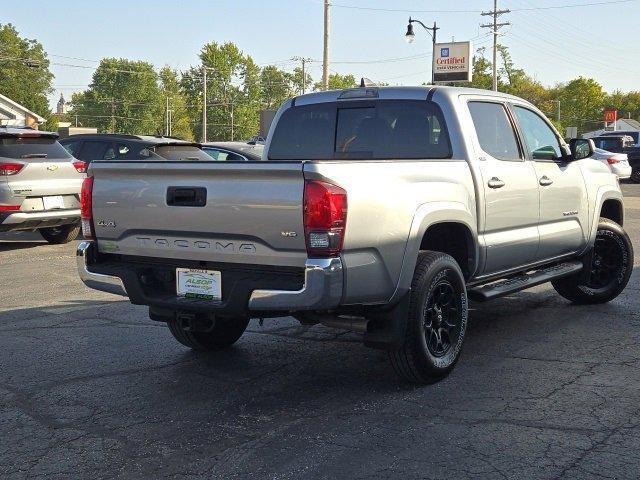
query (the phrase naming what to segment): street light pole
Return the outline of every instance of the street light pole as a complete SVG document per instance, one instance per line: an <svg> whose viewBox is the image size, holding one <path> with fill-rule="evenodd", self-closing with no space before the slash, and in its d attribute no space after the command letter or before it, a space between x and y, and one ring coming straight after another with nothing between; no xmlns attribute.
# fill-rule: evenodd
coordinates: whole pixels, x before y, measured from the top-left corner
<svg viewBox="0 0 640 480"><path fill-rule="evenodd" d="M405 36L407 42L411 43L415 40L415 36L412 23L417 23L420 25L428 32L432 39L431 78L431 84L435 84L435 74L433 64L435 57L435 49L437 34L437 30L441 29L439 28L434 20L433 27L427 27L424 23L419 20L410 18L409 16L409 20L407 28L407 32Z"/></svg>

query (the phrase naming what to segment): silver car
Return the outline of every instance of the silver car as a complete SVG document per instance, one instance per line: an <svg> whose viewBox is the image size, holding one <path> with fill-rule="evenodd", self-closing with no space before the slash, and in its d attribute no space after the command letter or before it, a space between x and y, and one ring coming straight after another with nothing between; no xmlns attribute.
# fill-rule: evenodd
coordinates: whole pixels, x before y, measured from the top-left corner
<svg viewBox="0 0 640 480"><path fill-rule="evenodd" d="M79 195L82 182L86 175L86 164L73 158L57 141L58 134L18 128L0 128L0 232L23 230L38 230L46 241L53 244L67 243L75 239L79 233L80 217L80 202Z"/></svg>

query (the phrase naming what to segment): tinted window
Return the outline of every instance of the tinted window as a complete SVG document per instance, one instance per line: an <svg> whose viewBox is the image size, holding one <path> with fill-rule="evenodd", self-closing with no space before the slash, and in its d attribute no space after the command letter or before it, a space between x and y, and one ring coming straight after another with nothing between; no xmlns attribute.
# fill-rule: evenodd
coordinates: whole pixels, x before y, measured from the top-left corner
<svg viewBox="0 0 640 480"><path fill-rule="evenodd" d="M103 159L105 154L107 150L111 145L110 143L97 141L84 141L79 157L81 160L88 161Z"/></svg>
<svg viewBox="0 0 640 480"><path fill-rule="evenodd" d="M498 159L511 160L521 158L513 128L503 105L497 103L483 102L469 102L469 108L477 134L478 140L482 149L493 157Z"/></svg>
<svg viewBox="0 0 640 480"><path fill-rule="evenodd" d="M30 158L64 159L71 158L70 154L62 147L56 139L43 137L35 138L0 137L0 157L27 160Z"/></svg>
<svg viewBox="0 0 640 480"><path fill-rule="evenodd" d="M616 138L597 138L593 140L596 146L596 147L602 149L613 152L618 152L622 150L621 146L622 147L620 139Z"/></svg>
<svg viewBox="0 0 640 480"><path fill-rule="evenodd" d="M515 106L514 109L526 144L533 159L540 160L555 160L562 158L562 152L559 141L551 127L536 113L526 108Z"/></svg>
<svg viewBox="0 0 640 480"><path fill-rule="evenodd" d="M199 148L191 145L162 145L160 146L156 146L153 150L156 155L164 159L171 160L184 160L188 161L193 160L211 160L211 157Z"/></svg>
<svg viewBox="0 0 640 480"><path fill-rule="evenodd" d="M316 104L290 108L283 113L278 122L271 143L269 151L269 158L274 160L327 159L333 158L335 138L335 121L336 109L334 104Z"/></svg>
<svg viewBox="0 0 640 480"><path fill-rule="evenodd" d="M247 159L240 155L232 152L217 149L213 148L203 148L203 151L207 153L211 157L215 160L220 161L246 161Z"/></svg>
<svg viewBox="0 0 640 480"><path fill-rule="evenodd" d="M440 110L434 103L425 101L379 101L360 107L356 103L349 106L342 104L321 104L291 108L284 113L276 126L268 157L273 160L338 159L428 159L449 158L451 154L449 139Z"/></svg>
<svg viewBox="0 0 640 480"><path fill-rule="evenodd" d="M61 143L61 144L73 157L77 154L81 144L81 141L68 141L70 142Z"/></svg>

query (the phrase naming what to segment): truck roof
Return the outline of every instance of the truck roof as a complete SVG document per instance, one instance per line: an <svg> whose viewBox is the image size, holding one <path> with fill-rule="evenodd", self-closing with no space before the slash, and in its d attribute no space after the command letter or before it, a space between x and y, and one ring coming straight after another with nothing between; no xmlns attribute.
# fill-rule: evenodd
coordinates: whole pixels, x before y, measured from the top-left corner
<svg viewBox="0 0 640 480"><path fill-rule="evenodd" d="M463 87L439 86L404 86L382 87L369 86L371 87L361 87L339 90L332 90L320 92L315 92L299 96L294 98L294 104L299 105L339 101L341 99L364 99L368 97L373 99L420 100L426 99L430 92L433 90L434 94L443 95L449 97L456 97L463 94L505 98L511 100L524 101L523 99L505 93L482 89Z"/></svg>
<svg viewBox="0 0 640 480"><path fill-rule="evenodd" d="M58 134L54 132L41 131L26 127L22 128L18 127L10 127L0 126L0 136L31 137L41 137L58 138Z"/></svg>

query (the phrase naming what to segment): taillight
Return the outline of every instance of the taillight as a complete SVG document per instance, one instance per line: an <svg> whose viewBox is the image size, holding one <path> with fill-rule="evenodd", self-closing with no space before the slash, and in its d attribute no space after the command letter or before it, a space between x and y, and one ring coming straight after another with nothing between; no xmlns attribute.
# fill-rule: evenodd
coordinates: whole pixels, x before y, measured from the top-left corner
<svg viewBox="0 0 640 480"><path fill-rule="evenodd" d="M14 175L18 173L23 169L25 165L21 163L0 163L0 175Z"/></svg>
<svg viewBox="0 0 640 480"><path fill-rule="evenodd" d="M22 205L0 205L0 212L16 211L20 210L21 206Z"/></svg>
<svg viewBox="0 0 640 480"><path fill-rule="evenodd" d="M619 160L613 157L611 157L607 159L607 163L610 165L616 164L621 162Z"/></svg>
<svg viewBox="0 0 640 480"><path fill-rule="evenodd" d="M307 252L309 256L324 257L339 255L342 250L346 226L347 210L347 194L345 190L335 185L320 181L310 180L305 182L304 193L304 223Z"/></svg>
<svg viewBox="0 0 640 480"><path fill-rule="evenodd" d="M86 173L87 168L87 164L83 161L74 161L73 164L74 168L76 169L78 173Z"/></svg>
<svg viewBox="0 0 640 480"><path fill-rule="evenodd" d="M87 239L94 239L94 234L92 212L92 201L93 177L86 177L83 182L81 188L80 201L81 219L83 236Z"/></svg>

